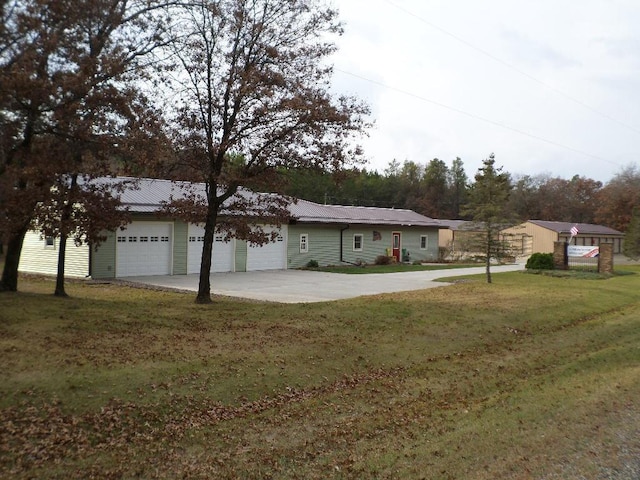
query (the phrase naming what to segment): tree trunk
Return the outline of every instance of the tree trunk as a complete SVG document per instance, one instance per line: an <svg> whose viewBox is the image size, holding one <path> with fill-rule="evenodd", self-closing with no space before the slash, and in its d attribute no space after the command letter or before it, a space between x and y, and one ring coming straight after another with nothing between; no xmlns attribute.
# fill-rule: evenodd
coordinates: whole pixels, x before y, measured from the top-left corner
<svg viewBox="0 0 640 480"><path fill-rule="evenodd" d="M77 188L77 183L78 173L71 174L71 181L67 195L68 197L62 211L60 226L60 240L58 260L56 280L56 285L54 294L55 296L66 297L68 296L65 291L65 267L66 251L68 236L67 231L74 206L73 206L75 195Z"/></svg>
<svg viewBox="0 0 640 480"><path fill-rule="evenodd" d="M486 273L487 283L491 284L492 282L490 267L491 260L492 244L492 240L490 230L487 236L486 257Z"/></svg>
<svg viewBox="0 0 640 480"><path fill-rule="evenodd" d="M205 228L201 261L199 283L198 294L197 292L196 303L201 304L205 304L212 303L210 279L212 253L215 229L217 221L217 205L209 201L207 218L205 224Z"/></svg>
<svg viewBox="0 0 640 480"><path fill-rule="evenodd" d="M68 296L65 291L64 275L65 271L65 260L67 240L67 235L61 235L59 243L58 263L57 268L56 285L54 295L60 297L66 297Z"/></svg>
<svg viewBox="0 0 640 480"><path fill-rule="evenodd" d="M9 238L7 245L5 260L5 263L0 284L0 291L9 291L13 292L17 291L18 279L18 267L23 243L26 233L28 230L28 224L24 224L26 225L18 231L13 233Z"/></svg>

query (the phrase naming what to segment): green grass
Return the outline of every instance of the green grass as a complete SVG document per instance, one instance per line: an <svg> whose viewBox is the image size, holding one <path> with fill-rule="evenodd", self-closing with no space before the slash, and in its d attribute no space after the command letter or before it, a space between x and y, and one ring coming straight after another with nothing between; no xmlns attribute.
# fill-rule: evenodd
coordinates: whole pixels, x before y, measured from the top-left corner
<svg viewBox="0 0 640 480"><path fill-rule="evenodd" d="M332 266L313 268L313 270L334 273L357 274L392 273L402 272L423 271L441 270L461 268L478 267L484 266L478 263L467 264L461 263L451 263L429 264L424 265L402 264L398 263L387 265L369 265L357 266L353 265L343 266Z"/></svg>
<svg viewBox="0 0 640 480"><path fill-rule="evenodd" d="M20 294L0 293L0 478L377 478L637 478L630 473L640 451L640 382L640 274L621 275L595 282L580 278L559 278L515 272L494 274L494 284L486 285L483 276L469 277L467 282L436 289L316 304L282 305L217 298L211 306L194 305L192 295L85 283L69 283L67 300L52 297L53 281L22 278ZM626 267L627 273L640 273L639 267Z"/></svg>

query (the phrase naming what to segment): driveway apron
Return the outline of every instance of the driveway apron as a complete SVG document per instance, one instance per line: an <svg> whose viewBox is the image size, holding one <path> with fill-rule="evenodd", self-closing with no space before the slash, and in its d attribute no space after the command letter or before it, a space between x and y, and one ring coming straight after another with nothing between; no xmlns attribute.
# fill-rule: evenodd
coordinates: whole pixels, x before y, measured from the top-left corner
<svg viewBox="0 0 640 480"><path fill-rule="evenodd" d="M302 270L277 270L211 274L211 281L212 294L283 303L306 303L328 301L378 294L417 290L446 286L447 282L435 282L434 279L485 273L484 267L467 268L380 274L342 274ZM195 275L151 276L129 277L122 279L130 282L165 288L197 292L199 276ZM492 266L492 272L516 271L523 269L523 264Z"/></svg>

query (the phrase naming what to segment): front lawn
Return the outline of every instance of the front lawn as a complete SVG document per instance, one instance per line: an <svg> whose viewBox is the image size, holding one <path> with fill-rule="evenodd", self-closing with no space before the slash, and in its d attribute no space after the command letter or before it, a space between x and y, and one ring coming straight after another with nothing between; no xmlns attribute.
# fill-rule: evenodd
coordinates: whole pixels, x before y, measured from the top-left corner
<svg viewBox="0 0 640 480"><path fill-rule="evenodd" d="M516 273L497 273L491 286L480 276L443 288L314 304L284 305L218 298L211 306L194 305L192 295L79 282L68 284L69 299L54 298L52 280L21 279L21 293L0 293L0 478L88 478L355 479L638 478L640 451L640 275L616 276L599 282Z"/></svg>

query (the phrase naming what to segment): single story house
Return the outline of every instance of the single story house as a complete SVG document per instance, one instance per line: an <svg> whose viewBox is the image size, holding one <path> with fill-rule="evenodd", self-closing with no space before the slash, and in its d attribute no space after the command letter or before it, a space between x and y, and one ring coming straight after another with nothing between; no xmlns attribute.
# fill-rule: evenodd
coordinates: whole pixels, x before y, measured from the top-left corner
<svg viewBox="0 0 640 480"><path fill-rule="evenodd" d="M380 255L394 256L399 261L432 261L438 259L438 222L410 210L330 205L322 205L302 200L290 205L291 221L279 227L264 225L265 231L276 231L275 240L261 246L236 238L226 241L223 234L215 234L212 257L212 272L232 272L305 267L312 259L321 266L328 265L371 263ZM66 275L75 277L110 278L149 275L174 275L199 273L204 234L204 225L186 222L177 218L167 218L158 214L163 202L181 196L180 183L165 180L139 179L137 187L126 189L121 195L122 203L130 209L132 221L124 229L106 233L107 240L95 247L84 245L77 247L70 241L67 246ZM25 238L19 268L21 272L56 274L58 239L44 237L33 230Z"/></svg>
<svg viewBox="0 0 640 480"><path fill-rule="evenodd" d="M530 220L521 224L502 230L504 234L513 235L517 237L530 237L528 251L524 252L527 256L533 253L552 253L554 249L554 242L569 242L573 245L582 246L596 246L602 243L613 243L613 253L621 253L622 249L624 234L614 229L600 225L580 223L534 220ZM575 235L571 235L574 228Z"/></svg>

